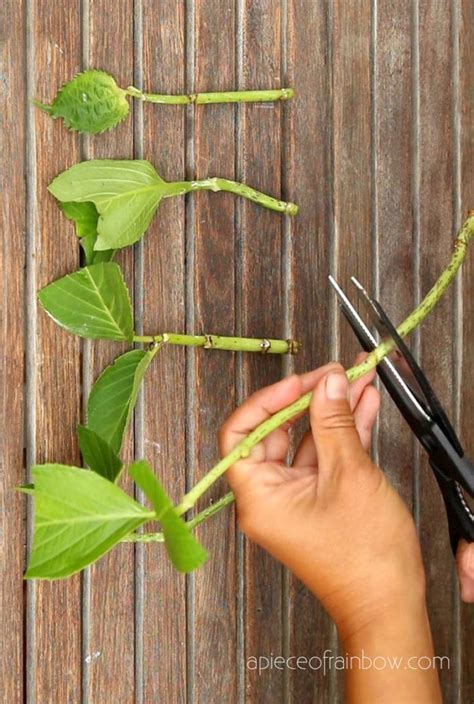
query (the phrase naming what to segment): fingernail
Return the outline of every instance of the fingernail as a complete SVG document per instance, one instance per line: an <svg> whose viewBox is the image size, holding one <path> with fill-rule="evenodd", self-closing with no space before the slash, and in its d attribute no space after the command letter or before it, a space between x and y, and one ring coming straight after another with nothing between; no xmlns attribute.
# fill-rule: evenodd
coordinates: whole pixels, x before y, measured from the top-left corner
<svg viewBox="0 0 474 704"><path fill-rule="evenodd" d="M330 400L349 400L349 386L346 374L335 372L327 376L325 385L326 393L326 397Z"/></svg>

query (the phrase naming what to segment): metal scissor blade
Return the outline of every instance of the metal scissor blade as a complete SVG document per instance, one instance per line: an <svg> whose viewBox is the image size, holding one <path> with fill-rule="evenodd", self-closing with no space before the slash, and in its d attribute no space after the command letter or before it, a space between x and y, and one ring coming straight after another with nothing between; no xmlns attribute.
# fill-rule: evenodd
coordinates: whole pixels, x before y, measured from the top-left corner
<svg viewBox="0 0 474 704"><path fill-rule="evenodd" d="M360 295L362 303L369 316L372 323L382 339L387 342L392 342L394 346L394 351L390 354L390 358L400 375L411 390L421 403L426 403L430 410L433 410L428 402L427 396L426 392L420 384L417 375L408 361L404 361L403 351L399 346L392 332L394 328L389 321L387 316L377 301L371 297L356 277L352 276L351 281L357 289ZM413 361L418 371L418 366L408 350L408 355ZM407 349L402 340L402 345ZM386 324L388 319L389 325Z"/></svg>
<svg viewBox="0 0 474 704"><path fill-rule="evenodd" d="M341 308L346 318L353 329L363 348L367 352L371 351L378 345L376 340L342 289L338 284L332 275L329 275L329 281L338 296Z"/></svg>
<svg viewBox="0 0 474 704"><path fill-rule="evenodd" d="M393 341L400 354L398 358L392 357L392 361L397 370L419 401L427 407L432 417L436 421L461 457L463 453L463 449L453 427L433 389L405 343L390 320L379 302L371 297L357 279L353 276L351 279L361 295L364 304L376 329L385 339Z"/></svg>
<svg viewBox="0 0 474 704"><path fill-rule="evenodd" d="M409 413L415 419L430 423L431 419L424 407L399 373L391 359L386 357L378 364L378 373L387 389L394 399L402 413ZM342 311L362 346L365 351L370 352L376 347L378 343L342 289L333 277L329 275L329 280L339 299Z"/></svg>

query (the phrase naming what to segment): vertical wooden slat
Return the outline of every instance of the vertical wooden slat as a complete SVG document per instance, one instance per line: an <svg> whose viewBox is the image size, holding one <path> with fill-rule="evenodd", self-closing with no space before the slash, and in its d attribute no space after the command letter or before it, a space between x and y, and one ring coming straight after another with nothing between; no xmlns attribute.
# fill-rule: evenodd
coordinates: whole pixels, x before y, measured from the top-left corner
<svg viewBox="0 0 474 704"><path fill-rule="evenodd" d="M334 269L343 286L347 286L351 275L358 277L361 282L368 285L372 279L372 233L371 122L371 88L370 59L371 37L371 4L369 0L353 3L338 0L334 3L333 42L333 90L334 112L333 116L334 146L334 211L336 242ZM360 347L347 325L343 321L339 327L339 360L346 366L352 362Z"/></svg>
<svg viewBox="0 0 474 704"><path fill-rule="evenodd" d="M473 126L474 104L474 81L472 68L474 67L474 4L469 0L462 0L460 16L460 87L461 157L460 161L461 173L461 221L466 216L468 211L474 209L474 180L472 172L472 166L474 162L474 133ZM461 292L462 298L461 308L462 314L462 346L461 357L462 363L460 385L461 398L460 433L467 456L474 457L474 320L474 256L471 250L463 267ZM472 652L472 641L474 630L474 609L472 605L462 605L461 610L461 690L459 694L459 701L464 702L474 701L474 660Z"/></svg>
<svg viewBox="0 0 474 704"><path fill-rule="evenodd" d="M241 204L242 276L241 313L242 333L250 336L282 337L285 327L282 302L281 259L283 216L265 210L253 204L246 202ZM282 653L283 644L282 625L282 567L264 551L250 542L245 543L245 657ZM243 180L259 190L279 196L281 188L281 140L281 103L245 105L241 111L241 176ZM243 54L242 58L243 88L279 87L281 72L281 4L275 0L259 0L259 2L245 2L243 6ZM244 396L280 378L282 360L277 356L246 355L242 360ZM283 701L283 671L270 668L261 675L255 670L247 670L246 694L248 702Z"/></svg>
<svg viewBox="0 0 474 704"><path fill-rule="evenodd" d="M169 701L177 704L186 702L186 604L185 578L173 568L162 545L144 545L143 648L143 702ZM185 490L186 444L185 425L185 356L183 348L169 346L161 351L148 372L145 387L144 453L169 493L177 502ZM167 331L184 332L185 325L184 276L184 226L185 204L183 197L164 200L146 236L144 248L144 329L147 334ZM143 81L146 89L172 93L185 93L184 48L184 3L167 0L158 4L150 0L143 3ZM185 123L186 108L179 106L144 105L144 154L167 181L185 178Z"/></svg>
<svg viewBox="0 0 474 704"><path fill-rule="evenodd" d="M286 188L284 196L299 203L300 211L290 222L290 257L291 274L289 312L291 334L302 342L302 348L294 361L295 371L304 372L328 362L331 349L330 293L327 282L331 262L332 208L331 146L330 47L328 8L325 3L302 3L292 0L288 7L288 84L295 87L296 97L285 106L289 114L289 123L284 135L282 174ZM289 608L289 655L295 656L321 653L333 645L333 627L322 607L316 603L314 596L295 579L291 579ZM323 704L331 701L330 677L321 670L289 670L290 701ZM300 439L302 427L295 439Z"/></svg>
<svg viewBox="0 0 474 704"><path fill-rule="evenodd" d="M134 544L121 544L90 568L90 579L86 583L90 608L85 636L85 697L89 702L108 701L133 702L135 685L134 676L135 663L134 652ZM118 3L111 0L92 0L89 9L89 56L84 58L88 68L100 68L112 74L120 86L125 87L133 83L134 68L133 45L133 0L123 0ZM87 158L133 158L133 123L130 115L127 120L112 130L101 135L90 137L88 141ZM94 341L90 346L90 367L84 374L93 380L114 357L126 350L126 346L105 342ZM128 248L118 254L115 259L121 266L131 294L133 290L133 248ZM129 440L124 446L123 454L127 462L133 457L133 443L129 435ZM125 475L119 484L128 492L132 491L133 482Z"/></svg>
<svg viewBox="0 0 474 704"><path fill-rule="evenodd" d="M409 3L401 3L396 0L376 2L375 91L375 212L376 244L378 252L377 295L383 303L392 319L397 322L402 320L414 306L415 291L413 257L413 237L411 160L412 140L412 101L411 8ZM413 500L413 448L412 435L399 411L384 392L383 411L380 415L378 439L378 462L410 506Z"/></svg>
<svg viewBox="0 0 474 704"><path fill-rule="evenodd" d="M352 3L336 0L333 6L333 72L332 89L333 93L334 231L333 268L337 278L343 286L348 287L350 276L354 274L363 284L370 285L373 277L372 226L372 130L371 59L372 9L369 0ZM336 358L346 367L351 364L360 347L345 321L336 313L334 320L334 340ZM335 672L333 677L342 689L342 672Z"/></svg>
<svg viewBox="0 0 474 704"><path fill-rule="evenodd" d="M426 292L449 260L453 244L453 179L451 10L450 3L419 3L419 26L420 154L419 214L420 234L420 277L421 291ZM454 631L453 566L441 495L423 454L419 475L420 515L420 535L427 573L428 601L436 653L454 658ZM421 356L423 368L448 412L452 417L453 385L452 381L453 358L453 290L451 289L424 325L421 334ZM444 668L441 673L444 701L451 701L454 696L453 669Z"/></svg>
<svg viewBox="0 0 474 704"><path fill-rule="evenodd" d="M191 628L187 631L193 640L189 693L192 702L234 701L236 686L235 659L235 547L234 524L231 511L225 511L196 532L210 554L209 562L194 575L194 599ZM234 197L230 194L198 193L194 197L194 327L196 332L232 334L234 329ZM193 435L194 481L214 464L218 457L217 428L234 408L234 358L232 354L200 350L194 352L194 398ZM195 2L195 91L228 90L234 86L235 77L234 64L235 10L233 0L211 3L205 0ZM195 177L218 175L234 178L234 108L229 105L195 107ZM204 496L201 506L221 495L225 489L225 479ZM223 678L215 663L220 663L227 675ZM213 644L211 657L209 643Z"/></svg>
<svg viewBox="0 0 474 704"><path fill-rule="evenodd" d="M25 135L23 114L25 107L24 86L25 64L24 24L25 20L25 7L8 1L0 7L0 26L1 62L3 75L1 92L4 106L0 119L0 150L5 164L11 164L12 168L3 168L1 175L2 209L2 247L0 259L0 278L2 282L1 327L5 349L2 355L0 370L1 426L8 424L8 433L3 431L0 446L0 538L1 590L0 604L2 641L0 675L4 699L12 704L20 704L24 699L23 619L24 597L24 585L23 580L26 500L15 489L24 479L23 389L24 373L24 320L25 214L26 195L23 174L25 165L24 144Z"/></svg>
<svg viewBox="0 0 474 704"><path fill-rule="evenodd" d="M75 576L67 580L51 582L36 582L32 590L35 594L34 623L28 624L34 632L34 651L29 659L33 670L29 674L32 688L28 693L29 700L41 702L48 701L79 702L81 695L81 639L80 576ZM79 421L80 401L80 347L78 339L64 332L42 311L38 309L36 328L36 462L53 461L75 464L78 460L75 439L75 425ZM52 121L46 114L36 111L34 116L36 151L36 192L31 194L34 201L35 283L37 289L76 268L78 261L75 237L46 188L54 176L78 160L78 137L66 130L62 121ZM80 2L50 5L31 4L32 36L27 38L34 45L32 97L48 100L52 99L61 85L80 69Z"/></svg>

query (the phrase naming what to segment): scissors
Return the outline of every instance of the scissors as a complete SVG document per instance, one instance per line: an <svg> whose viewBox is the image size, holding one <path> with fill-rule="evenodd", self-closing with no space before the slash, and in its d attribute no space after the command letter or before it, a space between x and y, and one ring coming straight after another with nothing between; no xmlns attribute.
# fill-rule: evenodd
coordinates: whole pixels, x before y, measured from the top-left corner
<svg viewBox="0 0 474 704"><path fill-rule="evenodd" d="M465 455L461 444L442 406L424 374L378 301L371 297L356 278L350 278L359 294L373 326L383 341L389 341L394 350L377 365L377 373L388 392L419 441L426 451L445 504L451 546L454 554L461 537L470 542L474 541L474 517L465 494L474 497L474 466ZM371 352L378 344L375 338L335 279L330 275L329 280L338 297L341 308L365 352Z"/></svg>

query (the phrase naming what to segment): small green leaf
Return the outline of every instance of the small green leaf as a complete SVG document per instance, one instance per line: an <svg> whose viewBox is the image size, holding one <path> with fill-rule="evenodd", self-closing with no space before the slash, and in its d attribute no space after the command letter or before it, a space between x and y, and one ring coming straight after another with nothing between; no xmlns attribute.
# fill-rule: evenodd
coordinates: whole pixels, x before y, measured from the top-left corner
<svg viewBox="0 0 474 704"><path fill-rule="evenodd" d="M81 269L50 284L41 290L38 295L41 304L46 311L57 323L68 331L87 338L121 340L133 341L133 323L130 299L120 268L116 263L108 262L95 264Z"/></svg>
<svg viewBox="0 0 474 704"><path fill-rule="evenodd" d="M68 219L74 222L76 227L76 233L78 237L84 237L88 235L97 235L97 227L99 215L95 206L92 202L86 202L80 203L70 202L60 203L59 207Z"/></svg>
<svg viewBox="0 0 474 704"><path fill-rule="evenodd" d="M154 512L147 510L131 498L113 483L91 471L64 465L46 464L33 467L35 522L32 550L25 578L36 578L55 579L70 576L100 558L127 534L154 517Z"/></svg>
<svg viewBox="0 0 474 704"><path fill-rule="evenodd" d="M129 466L128 471L136 483L140 487L154 507L156 514L156 519L161 523L166 547L170 558L174 566L181 572L190 572L204 563L207 558L207 553L194 537L182 519L176 512L171 500L163 489L146 461L138 461Z"/></svg>
<svg viewBox="0 0 474 704"><path fill-rule="evenodd" d="M98 263L111 261L115 252L113 249L100 251L95 251L94 247L97 240L97 234L85 235L80 240L80 244L84 252L85 264L89 265Z"/></svg>
<svg viewBox="0 0 474 704"><path fill-rule="evenodd" d="M93 202L100 216L97 224L98 236L95 246L96 250L118 249L134 243L140 239L149 225L161 199L166 193L167 185L148 161L138 160L91 160L74 165L55 178L47 188L55 198L64 203L76 203Z"/></svg>
<svg viewBox="0 0 474 704"><path fill-rule="evenodd" d="M87 409L87 427L95 432L109 444L115 453L119 453L121 448L125 431L132 413L144 374L156 351L132 350L114 359L116 360L103 371L94 384L89 397Z"/></svg>
<svg viewBox="0 0 474 704"><path fill-rule="evenodd" d="M109 481L114 482L118 479L123 465L120 459L109 444L94 431L79 424L77 430L79 445L85 463L94 471Z"/></svg>
<svg viewBox="0 0 474 704"><path fill-rule="evenodd" d="M62 117L67 127L72 130L76 130L83 133L101 133L117 125L128 115L129 109L126 92L118 86L112 76L103 71L91 69L78 74L70 81L64 84L51 104L47 105L35 100L34 104L54 118Z"/></svg>
<svg viewBox="0 0 474 704"><path fill-rule="evenodd" d="M76 234L80 239L80 243L84 253L86 266L96 263L112 261L114 250L94 251L94 247L98 236L97 228L99 215L95 206L92 202L84 202L82 203L70 202L63 203L59 202L59 206L68 219L75 223Z"/></svg>

